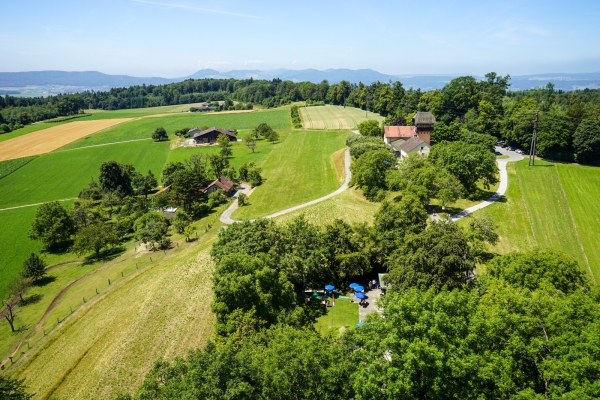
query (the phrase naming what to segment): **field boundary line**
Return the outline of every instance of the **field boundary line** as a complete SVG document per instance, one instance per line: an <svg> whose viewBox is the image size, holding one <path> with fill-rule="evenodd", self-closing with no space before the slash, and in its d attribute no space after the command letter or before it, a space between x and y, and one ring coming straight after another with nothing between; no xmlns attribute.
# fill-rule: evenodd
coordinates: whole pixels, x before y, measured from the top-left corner
<svg viewBox="0 0 600 400"><path fill-rule="evenodd" d="M64 152L77 150L90 148L104 146L125 143L148 140L153 140L150 138L143 138L141 139L135 139L117 142L113 142L101 144L87 146L75 148L61 150L59 149L53 152L54 153Z"/></svg>
<svg viewBox="0 0 600 400"><path fill-rule="evenodd" d="M578 228L576 222L572 213L571 207L569 203L568 198L566 195L558 169L557 167L555 170L559 185L564 199L567 205L569 215L574 228L576 237L584 258L586 263L587 268L591 276L593 282L596 283L596 279L595 278L592 270L584 247L579 235Z"/></svg>
<svg viewBox="0 0 600 400"><path fill-rule="evenodd" d="M10 210L22 208L36 206L44 204L48 202L56 201L61 202L73 200L75 200L78 198L68 198L66 199L50 200L43 202L16 206L4 208L0 208L0 211L8 211Z"/></svg>

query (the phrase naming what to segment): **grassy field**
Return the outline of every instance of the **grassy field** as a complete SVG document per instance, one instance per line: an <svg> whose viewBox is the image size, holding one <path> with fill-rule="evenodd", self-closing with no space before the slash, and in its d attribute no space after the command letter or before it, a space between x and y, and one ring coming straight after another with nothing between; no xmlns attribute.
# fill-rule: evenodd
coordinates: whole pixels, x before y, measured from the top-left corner
<svg viewBox="0 0 600 400"><path fill-rule="evenodd" d="M35 216L36 207L27 207L17 209L4 211L0 211L0 243L3 244L0 253L0 295L3 299L8 284L19 274L23 262L30 252L40 252L42 248L41 242L33 241L28 238L27 233L29 231L31 222ZM72 260L77 258L74 254L68 253L66 254L42 254L42 256L49 265ZM62 205L68 207L72 206L72 202L63 202Z"/></svg>
<svg viewBox="0 0 600 400"><path fill-rule="evenodd" d="M92 119L101 119L124 118L133 118L159 114L177 113L181 113L189 111L190 107L198 107L203 103L194 103L192 104L185 104L165 106L139 108L132 109L112 110L90 109L84 111L92 116L87 117L82 117L87 120Z"/></svg>
<svg viewBox="0 0 600 400"><path fill-rule="evenodd" d="M371 112L365 113L365 111L357 108L328 105L323 106L305 107L299 108L303 122L303 127L309 129L331 129L335 130L350 129L357 129L357 125L361 122L368 119L373 119L379 121L383 121L383 117L377 114Z"/></svg>
<svg viewBox="0 0 600 400"><path fill-rule="evenodd" d="M32 342L32 349L19 356L14 365L10 366L8 372L26 380L26 385L41 398L85 398L96 399L113 398L120 393L131 391L140 384L145 374L157 358L171 359L184 355L187 349L201 347L213 333L214 317L210 311L212 296L210 279L213 267L208 253L219 226L215 226L193 243L181 242L181 237L173 237L182 244L166 253L137 254L132 248L120 257L98 269L98 265L61 267L55 271L56 281L44 287L46 295L27 312L32 322L44 312L49 301L66 282L80 278L58 302L37 332L30 327L22 333L29 335L26 340ZM212 216L196 223L198 231L202 231Z"/></svg>
<svg viewBox="0 0 600 400"><path fill-rule="evenodd" d="M0 179L4 177L9 175L18 169L22 167L34 159L35 159L35 155L30 157L27 157L8 160L4 161L0 161Z"/></svg>
<svg viewBox="0 0 600 400"><path fill-rule="evenodd" d="M97 134L86 137L63 147L62 149L70 149L109 143L140 139L149 139L157 127L164 127L169 135L173 135L176 129L188 127L215 126L240 130L253 128L264 122L268 124L275 129L289 129L291 125L288 108L283 108L263 111L261 110L248 113L229 114L209 113L191 113L139 119L115 127Z"/></svg>
<svg viewBox="0 0 600 400"><path fill-rule="evenodd" d="M61 199L76 197L81 189L89 183L92 177L97 180L100 165L106 161L115 160L119 162L133 164L137 170L145 173L150 169L158 177L167 159L169 143L157 143L149 141L142 141L63 152L51 153L37 158L8 176L0 180L0 208L31 204Z"/></svg>
<svg viewBox="0 0 600 400"><path fill-rule="evenodd" d="M474 214L475 217L485 215L491 217L497 224L501 242L491 250L501 254L517 250L528 250L535 246L559 249L575 258L583 269L587 270L595 280L600 280L600 253L597 248L597 244L600 240L600 207L596 200L600 194L600 169L575 165L557 164L542 161L536 162L536 167L527 167L527 160L508 164L509 184L508 190L504 199ZM468 218L460 222L467 223Z"/></svg>
<svg viewBox="0 0 600 400"><path fill-rule="evenodd" d="M370 225L373 223L375 212L380 208L380 203L372 202L368 201L363 195L361 190L350 188L340 194L322 202L276 218L277 222L285 223L298 216L303 214L309 222L319 225L324 225L331 224L334 220L339 219L343 220L350 224L357 223L366 223Z"/></svg>
<svg viewBox="0 0 600 400"><path fill-rule="evenodd" d="M326 314L318 318L315 324L315 328L321 335L326 336L331 333L335 339L339 335L339 331L341 327L350 328L355 327L359 320L358 303L350 302L350 299L340 299L342 298L336 300L335 307L327 307L327 314Z"/></svg>
<svg viewBox="0 0 600 400"><path fill-rule="evenodd" d="M274 149L265 160L262 166L263 170L264 183L255 189L249 199L250 205L238 209L233 215L233 219L250 219L264 216L307 201L318 198L335 190L341 185L339 181L332 155L343 147L347 132L299 131L292 131L288 138Z"/></svg>

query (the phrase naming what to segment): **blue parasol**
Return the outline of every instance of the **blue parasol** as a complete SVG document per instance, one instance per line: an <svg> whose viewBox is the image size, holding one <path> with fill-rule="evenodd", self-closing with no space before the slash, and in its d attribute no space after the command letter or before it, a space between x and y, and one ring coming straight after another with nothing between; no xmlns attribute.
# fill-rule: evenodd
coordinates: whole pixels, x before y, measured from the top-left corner
<svg viewBox="0 0 600 400"><path fill-rule="evenodd" d="M355 292L355 297L359 299L363 299L367 296L362 292L357 292L356 294Z"/></svg>
<svg viewBox="0 0 600 400"><path fill-rule="evenodd" d="M359 321L356 325L356 327L360 327L364 325L365 323L363 321Z"/></svg>
<svg viewBox="0 0 600 400"><path fill-rule="evenodd" d="M333 291L335 288L335 286L331 285L326 285L325 288L325 290L329 291Z"/></svg>
<svg viewBox="0 0 600 400"><path fill-rule="evenodd" d="M360 292L364 290L364 287L362 286L355 286L354 289L356 292Z"/></svg>
<svg viewBox="0 0 600 400"><path fill-rule="evenodd" d="M353 288L357 286L361 286L357 283L350 283L349 286L351 288Z"/></svg>

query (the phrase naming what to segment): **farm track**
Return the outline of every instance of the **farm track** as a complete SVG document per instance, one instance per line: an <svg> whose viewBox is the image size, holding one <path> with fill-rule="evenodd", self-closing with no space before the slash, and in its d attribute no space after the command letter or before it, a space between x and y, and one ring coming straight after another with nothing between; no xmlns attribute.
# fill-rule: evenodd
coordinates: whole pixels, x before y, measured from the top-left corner
<svg viewBox="0 0 600 400"><path fill-rule="evenodd" d="M339 131L344 129L343 126L344 125L342 120L334 113L331 107L327 107L327 105L325 108L337 122Z"/></svg>
<svg viewBox="0 0 600 400"><path fill-rule="evenodd" d="M304 107L305 109L305 113L307 118L310 125L311 126L306 128L308 129L313 129L313 125L312 120L310 116L310 114L308 110L308 107Z"/></svg>
<svg viewBox="0 0 600 400"><path fill-rule="evenodd" d="M326 130L328 129L328 125L326 121L323 117L318 107L315 107L315 110L316 112L319 116L323 122L323 123L324 128L322 128Z"/></svg>

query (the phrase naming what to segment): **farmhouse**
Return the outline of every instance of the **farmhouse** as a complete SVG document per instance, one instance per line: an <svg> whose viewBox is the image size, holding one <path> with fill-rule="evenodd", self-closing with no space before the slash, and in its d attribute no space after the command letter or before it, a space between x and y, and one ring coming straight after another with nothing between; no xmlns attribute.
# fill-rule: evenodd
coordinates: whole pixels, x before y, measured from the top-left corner
<svg viewBox="0 0 600 400"><path fill-rule="evenodd" d="M398 141L392 143L392 146L396 152L397 156L401 158L407 157L410 153L417 153L421 155L427 155L429 152L431 146L421 138L415 136L407 140L402 142Z"/></svg>
<svg viewBox="0 0 600 400"><path fill-rule="evenodd" d="M211 143L215 143L218 136L222 134L228 135L230 141L237 141L237 137L233 130L212 127L204 130L200 130L199 128L194 128L189 131L189 135L193 138L196 143L198 144L205 143L203 144Z"/></svg>
<svg viewBox="0 0 600 400"><path fill-rule="evenodd" d="M416 136L416 127L412 126L384 126L384 142L389 145L396 141L400 140L404 141Z"/></svg>
<svg viewBox="0 0 600 400"><path fill-rule="evenodd" d="M235 187L235 183L224 176L220 176L219 178L211 183L205 188L200 190L205 194L209 194L216 191L216 190L221 189L225 191L228 196L233 193Z"/></svg>

